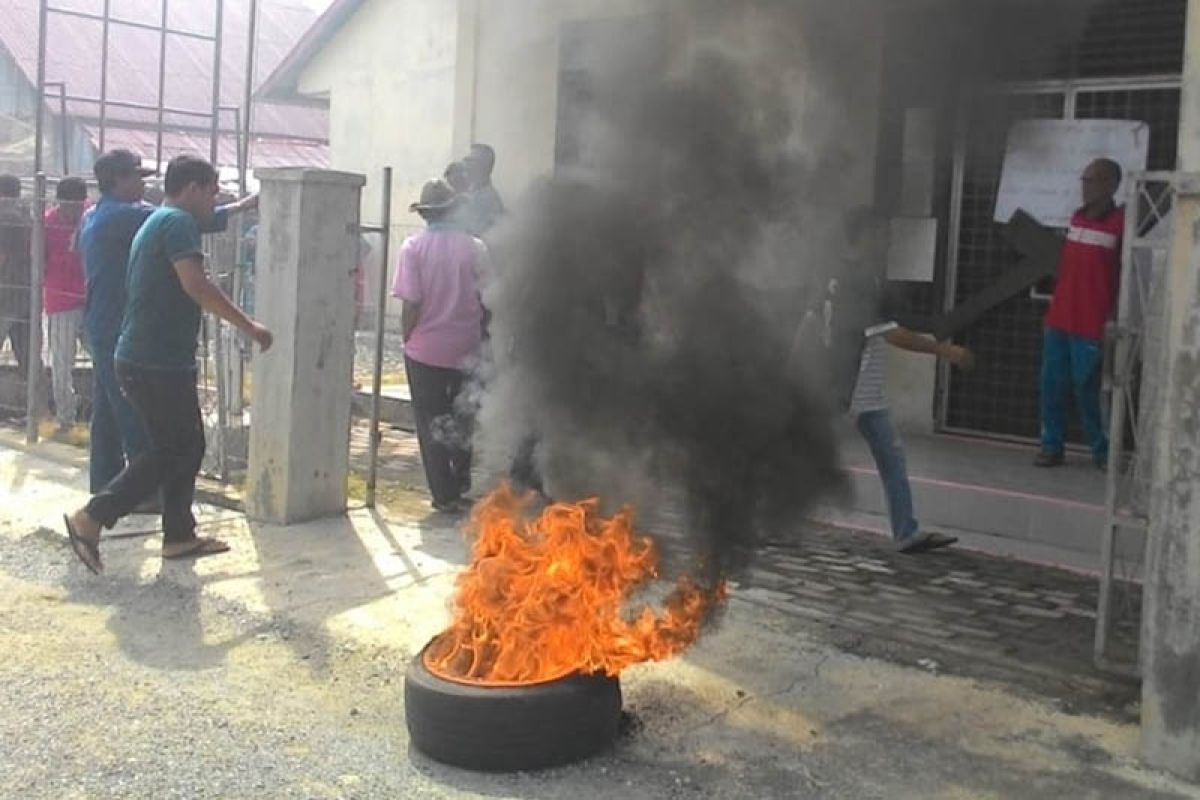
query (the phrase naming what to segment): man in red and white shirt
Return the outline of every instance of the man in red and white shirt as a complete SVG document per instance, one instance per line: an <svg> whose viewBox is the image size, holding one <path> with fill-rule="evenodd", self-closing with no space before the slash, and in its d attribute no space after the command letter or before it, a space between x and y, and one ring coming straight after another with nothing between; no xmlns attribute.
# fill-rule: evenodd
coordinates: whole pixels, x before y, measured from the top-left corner
<svg viewBox="0 0 1200 800"><path fill-rule="evenodd" d="M53 395L59 428L69 428L76 423L77 401L73 380L73 372L82 325L85 301L85 281L81 257L75 245L76 231L85 208L87 197L87 186L81 178L65 177L59 183L56 190L57 204L45 213L45 267L43 304L48 323L48 335L51 358Z"/></svg>
<svg viewBox="0 0 1200 800"><path fill-rule="evenodd" d="M1095 464L1102 469L1106 466L1109 443L1101 415L1100 398L1104 330L1117 302L1125 216L1124 209L1116 205L1114 198L1122 180L1121 166L1107 158L1092 162L1081 175L1083 206L1073 215L1059 266L1056 288L1045 323L1041 385L1041 450L1034 464L1043 468L1063 465L1068 399L1073 390Z"/></svg>

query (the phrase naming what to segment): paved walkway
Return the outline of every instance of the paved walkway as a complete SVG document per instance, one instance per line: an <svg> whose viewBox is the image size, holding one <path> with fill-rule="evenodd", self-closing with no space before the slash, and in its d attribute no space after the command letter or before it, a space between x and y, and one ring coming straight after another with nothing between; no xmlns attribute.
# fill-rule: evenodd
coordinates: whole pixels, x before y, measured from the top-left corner
<svg viewBox="0 0 1200 800"><path fill-rule="evenodd" d="M800 543L778 543L765 548L740 593L744 599L809 620L811 629L822 630L845 650L913 663L931 669L976 677L997 678L1061 700L1069 705L1135 715L1139 688L1134 680L1098 670L1091 660L1098 586L1095 578L1038 565L961 550L914 556L898 555L881 536L815 524L804 531ZM1120 605L1109 654L1115 663L1135 664L1141 596L1137 587L1123 586L1117 594Z"/></svg>
<svg viewBox="0 0 1200 800"><path fill-rule="evenodd" d="M958 549L915 557L896 554L887 539L868 533L811 522L796 537L778 540L766 547L740 585L740 598L797 618L811 630L847 650L965 676L1005 680L1069 706L1137 716L1138 683L1120 675L1102 672L1093 665L1092 651L1097 601L1097 581L1094 577L1030 563ZM415 435L388 427L381 443L380 479L406 489L425 490ZM1138 586L1119 586L1110 654L1114 663L1132 666L1136 661L1141 596ZM356 469L366 470L367 426L354 425L351 460Z"/></svg>

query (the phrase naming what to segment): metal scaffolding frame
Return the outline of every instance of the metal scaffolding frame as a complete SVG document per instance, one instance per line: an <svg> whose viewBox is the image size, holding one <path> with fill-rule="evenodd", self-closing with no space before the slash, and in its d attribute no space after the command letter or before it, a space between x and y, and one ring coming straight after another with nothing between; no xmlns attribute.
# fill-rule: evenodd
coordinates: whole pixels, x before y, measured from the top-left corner
<svg viewBox="0 0 1200 800"><path fill-rule="evenodd" d="M26 440L32 444L38 440L37 406L39 401L42 340L41 332L43 281L45 264L43 219L46 208L46 165L44 159L47 89L57 88L62 139L63 175L70 171L67 118L69 103L98 105L97 149L104 151L111 107L153 112L155 116L155 163L160 169L163 162L163 138L167 114L209 120L209 161L218 167L222 112L233 114L239 188L245 194L250 158L253 83L257 40L258 0L250 0L246 69L241 107L221 104L221 67L225 0L215 0L213 34L207 34L173 28L168 23L171 0L162 0L157 23L112 16L111 0L104 0L101 13L60 7L47 0L40 0L39 5L34 145L34 180L35 184L30 292L30 333L27 384ZM48 22L51 14L93 20L101 24L100 92L97 98L70 94L65 81L47 81ZM155 32L159 38L159 55L155 105L109 99L109 45L113 25ZM180 37L209 42L212 46L212 84L211 101L207 109L176 108L165 105L166 59L170 37ZM223 429L226 409L225 348L218 328L216 344L218 394L223 396L217 407ZM233 288L236 292L241 275L234 269ZM241 242L238 236L235 259L240 263ZM236 396L240 404L240 360ZM218 439L217 450L224 450Z"/></svg>

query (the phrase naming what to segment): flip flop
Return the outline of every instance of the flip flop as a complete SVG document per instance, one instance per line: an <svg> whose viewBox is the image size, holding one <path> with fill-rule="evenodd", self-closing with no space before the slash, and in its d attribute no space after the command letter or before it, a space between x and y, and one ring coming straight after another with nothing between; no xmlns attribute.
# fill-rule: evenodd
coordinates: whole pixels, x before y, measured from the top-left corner
<svg viewBox="0 0 1200 800"><path fill-rule="evenodd" d="M216 539L204 537L196 537L192 542L192 547L185 551L170 555L162 554L162 560L175 560L200 558L229 552L231 548L226 542Z"/></svg>
<svg viewBox="0 0 1200 800"><path fill-rule="evenodd" d="M78 534L68 515L64 514L63 518L71 548L80 561L94 574L100 574L103 570L103 564L100 557L98 544L87 541Z"/></svg>
<svg viewBox="0 0 1200 800"><path fill-rule="evenodd" d="M931 532L920 536L917 540L899 549L900 553L910 555L925 553L945 548L957 543L957 537Z"/></svg>

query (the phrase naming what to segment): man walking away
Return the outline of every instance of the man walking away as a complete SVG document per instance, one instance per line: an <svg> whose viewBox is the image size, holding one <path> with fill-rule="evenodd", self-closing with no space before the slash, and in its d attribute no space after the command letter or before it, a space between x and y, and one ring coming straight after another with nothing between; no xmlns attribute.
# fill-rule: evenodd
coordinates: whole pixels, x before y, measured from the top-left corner
<svg viewBox="0 0 1200 800"><path fill-rule="evenodd" d="M145 189L144 179L155 171L142 167L140 159L128 150L114 150L101 156L93 166L101 194L97 205L88 210L81 222L78 240L84 268L86 293L84 328L93 366L93 387L89 463L90 492L99 492L147 447L146 435L135 411L120 390L115 370L114 354L125 307L127 267L133 238L155 208L142 200Z"/></svg>
<svg viewBox="0 0 1200 800"><path fill-rule="evenodd" d="M0 346L8 339L23 379L26 375L30 329L31 244L32 220L28 210L21 200L21 183L15 175L0 175Z"/></svg>
<svg viewBox="0 0 1200 800"><path fill-rule="evenodd" d="M1100 159L1087 166L1081 178L1083 206L1073 215L1060 261L1055 292L1045 320L1041 382L1041 448L1034 465L1041 467L1060 467L1064 462L1068 398L1073 389L1095 466L1106 469L1109 444L1103 421L1100 401L1104 330L1117 302L1125 213L1113 200L1122 180L1121 166L1108 159Z"/></svg>
<svg viewBox="0 0 1200 800"><path fill-rule="evenodd" d="M47 317L52 376L52 390L58 427L63 431L75 425L77 412L77 400L73 377L78 342L81 336L85 295L85 283L81 258L77 250L75 238L87 198L87 184L78 177L62 178L56 189L56 205L45 213L45 266L43 308Z"/></svg>
<svg viewBox="0 0 1200 800"><path fill-rule="evenodd" d="M484 243L451 222L459 205L459 197L443 179L427 181L422 190L420 201L410 207L427 221L427 229L403 242L393 294L403 301L402 318L406 370L412 397L420 450L434 509L448 513L464 509L463 495L469 492L471 460L469 424L460 419L456 425L455 402L461 391L469 364L478 358L481 342L482 308L479 293L479 276L486 263L487 251Z"/></svg>
<svg viewBox="0 0 1200 800"><path fill-rule="evenodd" d="M468 232L477 237L483 237L495 224L503 214L505 209L499 194L492 183L492 175L495 167L496 157L494 149L486 144L472 144L470 152L463 160L470 186L464 215Z"/></svg>
<svg viewBox="0 0 1200 800"><path fill-rule="evenodd" d="M99 548L101 528L111 528L141 502L162 490L163 559L205 556L227 551L229 546L219 540L197 536L192 510L195 482L206 448L196 382L196 350L203 309L217 315L254 340L265 351L273 344L271 332L245 315L206 277L200 232L214 224L217 172L207 161L183 155L170 161L165 178L166 203L150 216L134 238L129 265L127 307L115 353L116 376L148 433L149 445L104 490L93 496L85 507L64 518L73 551L95 573L102 569ZM256 206L256 199L241 204L244 209Z"/></svg>
<svg viewBox="0 0 1200 800"><path fill-rule="evenodd" d="M955 543L958 539L943 534L922 530L914 515L912 494L904 449L893 422L884 389L886 350L885 344L910 352L933 355L961 368L970 368L974 358L968 350L903 328L893 321L884 321L865 330L866 340L851 401L850 410L859 432L869 447L884 489L894 543L899 553L914 554L944 548Z"/></svg>
<svg viewBox="0 0 1200 800"><path fill-rule="evenodd" d="M865 264L861 255L847 259L849 266L844 279L830 281L821 314L814 309L805 315L796 335L792 352L793 364L805 366L808 375L822 375L840 408L847 410L870 450L884 490L894 545L901 554L916 554L945 548L957 542L957 538L922 529L914 514L913 499L905 452L891 415L885 391L887 346L946 359L950 364L967 370L973 366L974 357L967 349L908 330L896 322L886 303L880 280L870 274L869 260L876 227L866 218L848 225L847 234L852 253L868 253Z"/></svg>

